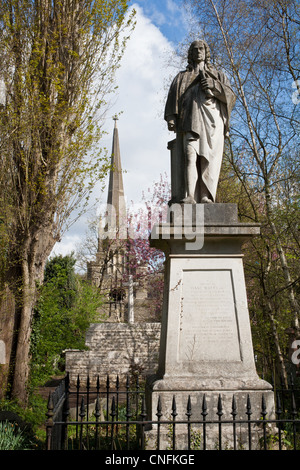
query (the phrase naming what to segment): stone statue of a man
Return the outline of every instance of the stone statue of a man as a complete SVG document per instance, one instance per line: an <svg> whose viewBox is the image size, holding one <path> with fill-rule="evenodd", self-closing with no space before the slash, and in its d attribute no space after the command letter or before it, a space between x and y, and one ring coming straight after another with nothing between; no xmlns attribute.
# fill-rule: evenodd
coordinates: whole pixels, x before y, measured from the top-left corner
<svg viewBox="0 0 300 470"><path fill-rule="evenodd" d="M224 145L224 137L228 131L229 120L231 111L235 103L235 96L225 75L214 68L210 62L210 52L207 43L201 40L192 42L188 54L188 65L186 71L181 72L174 78L169 91L165 109L165 119L168 124L168 129L176 132L176 167L175 171L183 173L182 178L182 200L172 202L195 203L203 203L215 201Z"/></svg>

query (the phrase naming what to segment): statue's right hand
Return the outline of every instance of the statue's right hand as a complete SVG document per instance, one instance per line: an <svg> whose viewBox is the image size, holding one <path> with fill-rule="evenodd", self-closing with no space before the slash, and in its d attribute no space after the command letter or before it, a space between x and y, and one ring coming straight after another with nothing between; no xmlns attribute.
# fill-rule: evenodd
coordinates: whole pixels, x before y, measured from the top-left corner
<svg viewBox="0 0 300 470"><path fill-rule="evenodd" d="M168 129L169 131L173 131L176 132L176 127L175 120L172 119L168 121Z"/></svg>

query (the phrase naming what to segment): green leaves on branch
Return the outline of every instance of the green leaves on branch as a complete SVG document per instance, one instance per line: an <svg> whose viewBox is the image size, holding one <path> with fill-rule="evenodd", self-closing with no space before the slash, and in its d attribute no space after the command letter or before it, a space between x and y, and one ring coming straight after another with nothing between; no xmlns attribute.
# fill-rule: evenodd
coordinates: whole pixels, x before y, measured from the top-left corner
<svg viewBox="0 0 300 470"><path fill-rule="evenodd" d="M85 333L90 323L101 320L98 310L102 302L98 290L79 278L74 272L75 259L71 256L56 256L47 263L45 271L45 283L40 289L40 297L37 305L33 327L31 351L32 351L31 372L32 382L38 384L59 370L63 363L62 351L66 349L85 349Z"/></svg>

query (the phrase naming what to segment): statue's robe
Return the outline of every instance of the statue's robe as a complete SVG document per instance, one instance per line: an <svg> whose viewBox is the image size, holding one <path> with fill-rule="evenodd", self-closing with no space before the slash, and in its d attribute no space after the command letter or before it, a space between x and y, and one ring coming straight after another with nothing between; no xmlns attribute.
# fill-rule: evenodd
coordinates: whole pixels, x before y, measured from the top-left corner
<svg viewBox="0 0 300 470"><path fill-rule="evenodd" d="M191 145L201 159L201 174L202 180L209 192L213 201L215 200L224 146L224 137L228 132L229 122L231 111L235 103L235 96L225 75L211 67L204 66L204 76L214 78L214 88L209 92L202 90L200 82L200 76L193 71L180 72L174 79L170 88L165 108L165 117L167 121L171 118L176 120L177 141L181 143L177 146L178 152L180 146ZM183 168L184 164L178 166Z"/></svg>

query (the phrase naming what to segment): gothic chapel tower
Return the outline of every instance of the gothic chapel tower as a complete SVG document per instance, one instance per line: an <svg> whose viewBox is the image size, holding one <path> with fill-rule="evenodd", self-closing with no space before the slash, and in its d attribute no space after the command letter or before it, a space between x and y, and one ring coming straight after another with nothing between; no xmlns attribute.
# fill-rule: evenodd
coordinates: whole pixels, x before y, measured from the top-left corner
<svg viewBox="0 0 300 470"><path fill-rule="evenodd" d="M90 282L98 287L106 299L101 312L106 314L106 321L114 322L125 321L127 316L127 302L128 280L126 251L127 225L127 217L122 172L119 139L117 124L117 118L115 117L111 158L111 166L109 178L109 182L107 202L107 208L104 220L100 219L98 233L98 249L96 255L96 260L87 263L87 277Z"/></svg>

